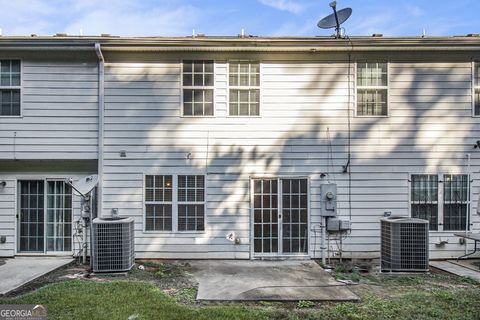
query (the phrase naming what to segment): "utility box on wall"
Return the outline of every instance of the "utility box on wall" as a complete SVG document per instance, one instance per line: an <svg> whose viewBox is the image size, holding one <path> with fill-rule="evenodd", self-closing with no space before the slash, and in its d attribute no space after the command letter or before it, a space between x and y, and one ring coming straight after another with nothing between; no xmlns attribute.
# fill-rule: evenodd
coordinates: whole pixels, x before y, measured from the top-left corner
<svg viewBox="0 0 480 320"><path fill-rule="evenodd" d="M321 200L321 215L328 217L337 216L337 185L329 183L330 184L321 184L320 188Z"/></svg>

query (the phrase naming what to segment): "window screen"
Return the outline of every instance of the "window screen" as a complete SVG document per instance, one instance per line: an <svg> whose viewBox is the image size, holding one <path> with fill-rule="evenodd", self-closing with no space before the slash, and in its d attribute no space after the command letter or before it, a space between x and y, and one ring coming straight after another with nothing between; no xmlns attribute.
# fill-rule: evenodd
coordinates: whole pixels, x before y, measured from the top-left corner
<svg viewBox="0 0 480 320"><path fill-rule="evenodd" d="M21 112L20 111L20 104L21 100L20 96L21 76L20 60L0 60L0 116L19 116Z"/></svg>
<svg viewBox="0 0 480 320"><path fill-rule="evenodd" d="M357 116L388 116L388 82L387 63L381 62L359 62L357 65L357 77L356 81L357 89Z"/></svg>
<svg viewBox="0 0 480 320"><path fill-rule="evenodd" d="M214 61L198 60L193 61L183 61L183 116L213 116L214 112L214 100L213 96L214 88Z"/></svg>
<svg viewBox="0 0 480 320"><path fill-rule="evenodd" d="M443 210L443 228L445 231L456 230L465 230L466 226L469 207L468 203L469 197L468 198L469 186L468 175L444 175Z"/></svg>
<svg viewBox="0 0 480 320"><path fill-rule="evenodd" d="M229 68L229 84L230 88L229 95L229 116L258 116L260 112L260 66L258 62L242 61L230 61Z"/></svg>
<svg viewBox="0 0 480 320"><path fill-rule="evenodd" d="M172 231L172 196L173 180L171 175L147 175L145 178L145 217L146 221L145 228L148 231Z"/></svg>
<svg viewBox="0 0 480 320"><path fill-rule="evenodd" d="M177 192L178 200L178 231L203 231L204 229L205 203L204 205L205 197L205 177L202 175L178 175L178 182Z"/></svg>
<svg viewBox="0 0 480 320"><path fill-rule="evenodd" d="M430 230L438 230L438 175L412 175L411 184L411 217L428 220Z"/></svg>

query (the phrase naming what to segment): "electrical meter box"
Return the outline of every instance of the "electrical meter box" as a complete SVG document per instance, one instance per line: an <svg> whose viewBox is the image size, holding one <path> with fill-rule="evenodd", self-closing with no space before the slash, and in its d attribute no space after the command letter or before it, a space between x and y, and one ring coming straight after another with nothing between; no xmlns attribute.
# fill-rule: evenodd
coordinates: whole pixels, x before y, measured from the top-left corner
<svg viewBox="0 0 480 320"><path fill-rule="evenodd" d="M337 185L329 183L330 184L321 184L320 188L321 198L321 216L332 217L337 216Z"/></svg>

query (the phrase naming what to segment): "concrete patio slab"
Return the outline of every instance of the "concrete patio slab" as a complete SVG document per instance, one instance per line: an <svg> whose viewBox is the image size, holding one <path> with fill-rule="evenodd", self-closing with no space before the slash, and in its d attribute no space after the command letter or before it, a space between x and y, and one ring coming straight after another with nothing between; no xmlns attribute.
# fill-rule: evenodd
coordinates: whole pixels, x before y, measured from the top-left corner
<svg viewBox="0 0 480 320"><path fill-rule="evenodd" d="M470 268L463 266L459 264L455 261L430 261L430 266L441 270L458 276L469 277L476 280L476 281L480 282L480 272L478 271L473 270Z"/></svg>
<svg viewBox="0 0 480 320"><path fill-rule="evenodd" d="M313 261L302 260L282 261L211 260L190 261L195 279L199 284L197 300L221 300L242 301L263 300L286 301L308 300L317 301L358 301L359 297L352 292L346 285L335 280L317 264Z"/></svg>
<svg viewBox="0 0 480 320"><path fill-rule="evenodd" d="M36 256L34 257L22 257L8 258L4 260L4 263L0 264L0 295L5 295L17 289L42 276L60 268L72 262L74 259L70 257L40 257Z"/></svg>

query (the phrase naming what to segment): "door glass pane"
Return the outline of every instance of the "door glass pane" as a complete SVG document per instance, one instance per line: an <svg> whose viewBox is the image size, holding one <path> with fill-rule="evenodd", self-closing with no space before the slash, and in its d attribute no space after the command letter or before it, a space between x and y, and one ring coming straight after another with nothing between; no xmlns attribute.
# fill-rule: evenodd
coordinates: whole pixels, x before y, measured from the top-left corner
<svg viewBox="0 0 480 320"><path fill-rule="evenodd" d="M44 199L43 195L44 189L43 187L44 181L20 181L20 204L19 213L20 217L19 228L19 252L44 252Z"/></svg>
<svg viewBox="0 0 480 320"><path fill-rule="evenodd" d="M72 195L71 187L63 181L48 181L47 184L47 236L47 251L71 251L72 249L71 245L72 211L71 207Z"/></svg>
<svg viewBox="0 0 480 320"><path fill-rule="evenodd" d="M282 188L283 220L282 224L283 234L282 238L283 250L284 253L308 253L308 202L307 179L282 179Z"/></svg>
<svg viewBox="0 0 480 320"><path fill-rule="evenodd" d="M259 253L273 253L278 252L278 203L277 198L278 196L277 179L256 179L253 181L254 187L254 252Z"/></svg>

